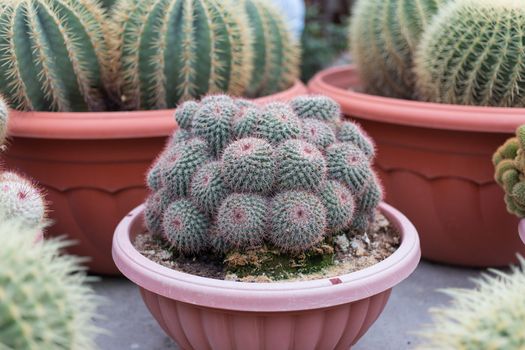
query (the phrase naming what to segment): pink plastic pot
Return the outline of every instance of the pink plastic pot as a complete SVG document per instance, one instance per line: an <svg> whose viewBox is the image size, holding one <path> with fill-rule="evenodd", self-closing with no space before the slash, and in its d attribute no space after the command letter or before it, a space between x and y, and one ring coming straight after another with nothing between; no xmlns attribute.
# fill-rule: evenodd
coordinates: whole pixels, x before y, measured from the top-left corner
<svg viewBox="0 0 525 350"><path fill-rule="evenodd" d="M117 227L113 241L113 258L117 266L124 275L139 286L145 303L164 331L184 349L215 349L271 350L288 349L306 350L311 349L349 349L369 328L378 317L387 303L392 288L410 275L416 267L420 258L419 238L414 227L399 211L383 203L380 210L402 233L402 243L395 253L380 263L360 271L328 279L300 282L276 283L246 283L218 280L196 276L180 272L158 265L140 254L131 243L137 235L143 232L143 206L138 207L126 216Z"/></svg>
<svg viewBox="0 0 525 350"><path fill-rule="evenodd" d="M407 215L417 228L420 234L423 257L440 262L471 266L503 266L516 261L516 253L525 254L525 247L516 235L517 218L507 213L503 199L504 193L493 179L494 170L491 160L492 154L507 138L511 137L519 125L525 123L525 109L475 107L439 104L380 97L358 92L360 85L357 69L351 65L326 70L315 76L309 84L310 92L328 95L340 103L344 114L357 120L377 143L378 153L375 165L386 189L386 200Z"/></svg>
<svg viewBox="0 0 525 350"><path fill-rule="evenodd" d="M111 243L114 230L120 219L133 208L143 202L147 194L145 184L145 174L151 163L164 147L167 137L177 128L173 116L174 110L154 111L79 113L11 112L9 130L12 141L5 158L8 167L26 174L41 184L46 191L50 207L50 217L54 223L47 231L47 236L67 235L78 243L67 249L69 253L91 258L88 264L91 272L103 274L118 274L117 270L111 258ZM298 81L293 87L283 92L255 100L259 104L274 100L286 100L305 93L307 88Z"/></svg>
<svg viewBox="0 0 525 350"><path fill-rule="evenodd" d="M520 233L521 240L525 243L525 219L521 219L519 224L518 226L518 230Z"/></svg>

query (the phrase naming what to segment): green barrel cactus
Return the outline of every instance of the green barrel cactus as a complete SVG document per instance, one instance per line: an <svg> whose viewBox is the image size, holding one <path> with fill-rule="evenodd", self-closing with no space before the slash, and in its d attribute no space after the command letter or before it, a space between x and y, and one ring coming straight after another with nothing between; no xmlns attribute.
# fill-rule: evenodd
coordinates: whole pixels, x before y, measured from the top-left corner
<svg viewBox="0 0 525 350"><path fill-rule="evenodd" d="M412 98L414 94L415 77L412 71L413 57L420 40L421 33L430 24L433 17L446 0L358 0L353 10L350 31L351 51L359 70L361 81L366 92L382 96L400 98Z"/></svg>
<svg viewBox="0 0 525 350"><path fill-rule="evenodd" d="M508 212L521 218L525 218L525 125L523 125L517 128L515 137L509 139L497 149L492 158L492 160L495 170L494 178L503 190L505 194L504 197Z"/></svg>
<svg viewBox="0 0 525 350"><path fill-rule="evenodd" d="M0 12L0 91L10 105L17 109L43 111L98 111L106 109L106 103L113 79L109 65L107 38L104 11L96 0L15 0L4 2Z"/></svg>
<svg viewBox="0 0 525 350"><path fill-rule="evenodd" d="M242 0L244 4L252 32L253 40L253 64L254 68L246 94L251 97L255 97L267 95L281 91L293 85L295 81L299 76L299 71L300 51L299 44L293 37L287 27L285 20L277 8L274 8L271 3L265 0Z"/></svg>
<svg viewBox="0 0 525 350"><path fill-rule="evenodd" d="M432 350L489 349L521 350L525 348L525 305L523 301L525 286L525 261L521 258L521 266L512 268L508 274L495 270L476 280L476 288L471 290L467 289L451 289L444 291L452 298L451 305L432 310L434 325L426 328L421 334L424 342L419 349Z"/></svg>
<svg viewBox="0 0 525 350"><path fill-rule="evenodd" d="M525 107L525 52L523 45L525 34L522 30L525 26L525 8L521 2L510 0L486 1L462 0L453 2L443 9L424 33L416 55L415 64L418 94L421 99L436 102L453 104L504 107Z"/></svg>
<svg viewBox="0 0 525 350"><path fill-rule="evenodd" d="M365 154L360 148L367 137L356 128L351 139L339 140L336 135L336 125L342 122L339 107L332 99L316 96L302 96L288 103L276 102L261 106L222 95L204 97L200 102L187 102L182 105L184 110L177 114L185 137L177 142L171 142L155 162L147 178L152 194L146 203L145 216L147 226L152 233L164 237L177 253L191 256L204 253L209 250L221 253L235 254L266 247L293 256L319 250L332 235L366 230L374 217L375 211L382 197L382 191L371 165L373 154ZM304 129L313 129L324 137L314 137Z"/></svg>
<svg viewBox="0 0 525 350"><path fill-rule="evenodd" d="M119 73L119 88L124 107L132 109L158 109L175 107L179 102L210 93L225 92L234 95L241 95L245 92L252 73L253 59L251 36L248 30L249 23L243 10L229 1L209 0L119 0L113 9L112 42L111 57Z"/></svg>
<svg viewBox="0 0 525 350"><path fill-rule="evenodd" d="M0 294L0 348L21 350L50 349L62 350L81 349L88 350L96 348L94 337L101 331L94 325L93 320L96 316L96 308L99 303L92 289L87 283L91 280L80 267L80 259L76 257L60 255L60 253L67 244L59 240L45 240L44 242L34 243L35 231L20 226L16 220L0 220Z"/></svg>

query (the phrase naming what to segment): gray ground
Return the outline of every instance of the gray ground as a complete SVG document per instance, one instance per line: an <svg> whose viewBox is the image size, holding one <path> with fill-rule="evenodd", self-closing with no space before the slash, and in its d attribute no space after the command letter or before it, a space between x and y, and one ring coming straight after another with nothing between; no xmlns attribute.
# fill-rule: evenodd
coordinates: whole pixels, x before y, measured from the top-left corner
<svg viewBox="0 0 525 350"><path fill-rule="evenodd" d="M449 298L436 290L441 288L452 287L471 287L472 283L469 278L480 275L480 270L456 268L422 261L416 271L406 280L395 288L384 312L368 332L352 350L359 350L372 349L393 350L414 349L418 342L417 336L411 333L420 329L422 325L430 323L428 308L445 304ZM176 345L166 336L151 316L141 300L137 287L124 278L105 278L95 285L97 293L107 298L107 305L100 309L102 314L106 319L99 324L111 334L98 337L98 344L102 350L141 349L148 350L178 349Z"/></svg>

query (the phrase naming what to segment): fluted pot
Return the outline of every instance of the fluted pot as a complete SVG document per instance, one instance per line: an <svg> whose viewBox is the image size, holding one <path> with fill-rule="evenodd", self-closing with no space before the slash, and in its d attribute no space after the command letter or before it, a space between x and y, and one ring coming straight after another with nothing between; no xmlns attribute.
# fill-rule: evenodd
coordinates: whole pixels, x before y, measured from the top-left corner
<svg viewBox="0 0 525 350"><path fill-rule="evenodd" d="M503 201L504 193L494 180L494 170L491 160L492 154L506 139L513 136L516 128L525 122L525 109L511 108L495 108L439 104L382 97L361 93L358 72L354 66L345 66L325 70L317 74L309 83L309 90L313 93L328 95L340 104L344 114L360 123L376 142L378 150L375 165L385 187L386 200L407 215L417 228L420 235L423 257L434 261L460 265L483 267L492 266L504 266L517 261L515 253L525 254L525 248L516 234L517 218L507 212Z"/></svg>
<svg viewBox="0 0 525 350"><path fill-rule="evenodd" d="M392 288L414 272L420 258L419 240L414 226L399 211L385 204L380 204L381 211L402 235L401 245L390 257L371 267L355 272L331 278L300 282L262 283L248 283L218 280L196 276L170 269L157 264L143 256L135 249L132 243L137 234L143 233L143 206L136 208L123 219L116 230L113 241L113 257L117 266L124 275L139 286L144 302L162 328L182 349L211 350L241 349L246 350L269 350L348 349L360 339L379 316L387 302Z"/></svg>
<svg viewBox="0 0 525 350"><path fill-rule="evenodd" d="M8 167L28 175L45 188L50 206L50 216L54 224L46 230L47 237L65 235L78 243L67 249L69 253L87 257L90 271L101 274L117 274L118 270L111 259L111 245L113 232L120 219L133 208L143 202L147 194L145 183L145 173L154 159L162 150L168 137L177 128L173 116L174 110L151 111L78 113L32 112L11 111L9 131L12 141L4 157ZM256 102L266 103L271 100L286 100L305 93L307 88L298 81L293 87L280 93L257 99Z"/></svg>

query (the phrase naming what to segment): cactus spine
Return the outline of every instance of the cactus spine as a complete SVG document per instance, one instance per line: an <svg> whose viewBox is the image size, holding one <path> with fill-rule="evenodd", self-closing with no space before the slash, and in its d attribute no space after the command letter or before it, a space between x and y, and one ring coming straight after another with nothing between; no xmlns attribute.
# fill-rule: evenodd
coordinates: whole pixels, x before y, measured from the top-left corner
<svg viewBox="0 0 525 350"><path fill-rule="evenodd" d="M16 220L0 220L0 283L2 287L0 294L0 348L25 350L42 349L55 349L59 350L82 349L88 350L96 348L94 337L101 331L93 325L98 301L92 289L85 283L92 280L82 271L79 258L60 255L60 251L68 244L58 240L47 240L38 244L33 243L35 232L19 226Z"/></svg>
<svg viewBox="0 0 525 350"><path fill-rule="evenodd" d="M224 91L234 95L244 94L252 72L252 58L251 37L246 29L248 25L245 14L237 9L229 2L214 0L121 0L113 9L114 24L112 32L115 39L112 46L112 58L117 65L121 77L120 88L124 106L134 109L150 109L174 107L181 101L211 93Z"/></svg>
<svg viewBox="0 0 525 350"><path fill-rule="evenodd" d="M268 95L285 89L291 86L299 76L299 64L300 52L299 45L288 30L284 19L277 9L272 6L268 1L260 0L243 0L244 4L251 28L254 40L252 45L254 53L253 58L253 63L254 69L251 78L251 82L247 91L247 95L253 97Z"/></svg>
<svg viewBox="0 0 525 350"><path fill-rule="evenodd" d="M108 57L107 36L104 24L104 11L95 0L14 0L6 2L0 12L0 51L3 55L0 67L0 92L14 108L25 110L54 111L97 111L105 109L104 90L109 89L111 80Z"/></svg>
<svg viewBox="0 0 525 350"><path fill-rule="evenodd" d="M525 8L520 2L511 0L484 1L465 0L454 2L442 10L425 32L416 56L415 67L419 97L424 100L454 104L505 107L525 107L525 51L523 47L525 36L521 28L525 27Z"/></svg>
<svg viewBox="0 0 525 350"><path fill-rule="evenodd" d="M358 67L361 79L365 89L369 93L388 97L409 98L413 97L415 79L412 70L413 55L419 42L421 33L429 24L431 19L438 9L447 0L359 0L355 5L352 16L350 32L352 53Z"/></svg>
<svg viewBox="0 0 525 350"><path fill-rule="evenodd" d="M352 229L366 230L382 197L382 192L370 164L373 160L373 151L366 155L361 149L363 141L369 141L359 128L353 127L345 142L337 138L335 132L341 121L339 106L329 98L317 96L305 96L288 103L273 103L259 107L243 100L232 100L229 96L214 95L205 97L200 103L186 102L178 116L184 126L185 137L176 142L170 142L149 173L148 184L154 192L146 204L145 216L150 232L164 235L176 250L183 254L196 255L210 249L221 254L246 251L264 246L294 256L321 249L318 245L331 235L347 232ZM304 131L305 125L316 132L318 137Z"/></svg>

